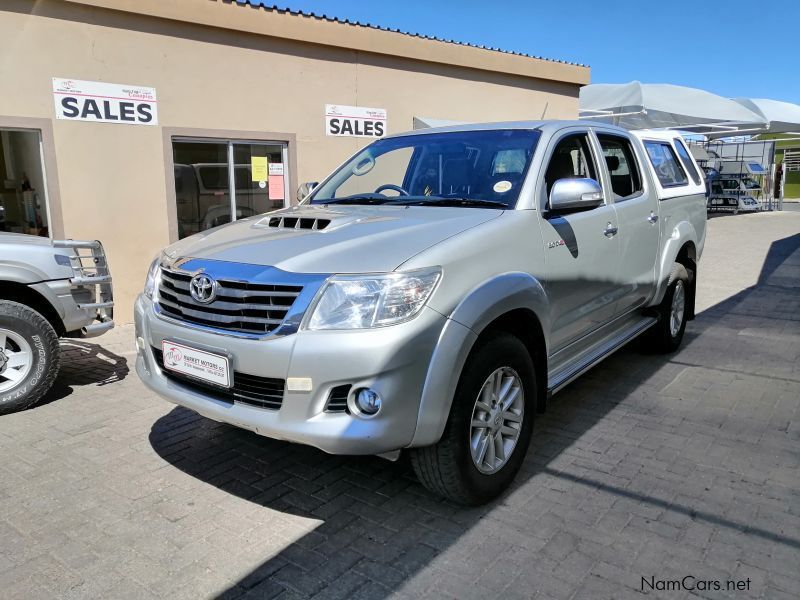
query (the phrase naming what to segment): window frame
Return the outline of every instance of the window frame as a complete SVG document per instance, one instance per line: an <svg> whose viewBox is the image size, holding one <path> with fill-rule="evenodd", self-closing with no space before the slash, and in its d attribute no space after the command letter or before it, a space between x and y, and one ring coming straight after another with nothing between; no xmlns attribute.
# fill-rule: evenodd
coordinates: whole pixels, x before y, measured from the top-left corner
<svg viewBox="0 0 800 600"><path fill-rule="evenodd" d="M175 187L173 142L187 142L228 143L228 158L230 186L235 187L235 172L230 167L233 161L233 144L281 144L284 169L285 186L284 195L284 209L297 203L294 192L298 186L296 168L297 161L296 134L281 132L264 132L168 127L163 127L162 132L162 139L164 158L166 192L167 190L169 240L173 243L179 240L177 196ZM230 195L232 222L236 221L235 188Z"/></svg>
<svg viewBox="0 0 800 600"><path fill-rule="evenodd" d="M33 132L38 134L39 150L42 172L42 176L45 186L43 193L47 213L48 239L60 239L65 237L62 208L58 175L52 119L0 115L0 130L11 131Z"/></svg>
<svg viewBox="0 0 800 600"><path fill-rule="evenodd" d="M638 198L645 193L645 180L642 167L637 154L633 140L625 136L601 130L594 132L599 147L601 152L603 151L602 140L603 136L616 139L626 143L630 149L630 153L633 159L633 163L637 170L639 182L639 190L627 196L622 196L618 197L614 191L611 179L611 173L606 163L603 166L605 175L608 177L608 184L614 194L614 203L619 203ZM605 155L604 158L603 162L605 163Z"/></svg>

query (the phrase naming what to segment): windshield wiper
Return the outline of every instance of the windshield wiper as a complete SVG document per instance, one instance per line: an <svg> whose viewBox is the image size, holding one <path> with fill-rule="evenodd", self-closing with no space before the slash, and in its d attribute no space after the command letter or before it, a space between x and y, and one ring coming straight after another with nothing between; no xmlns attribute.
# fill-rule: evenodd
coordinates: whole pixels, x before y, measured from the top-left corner
<svg viewBox="0 0 800 600"><path fill-rule="evenodd" d="M509 208L507 204L499 201L459 197L451 198L428 197L427 199L402 200L394 202L395 205L404 205L423 206L427 205L434 206L467 207L483 207L505 209Z"/></svg>
<svg viewBox="0 0 800 600"><path fill-rule="evenodd" d="M359 194L346 197L312 201L312 204L320 204L324 205L333 204L351 204L356 205L360 204L371 205L376 205L389 203L393 202L394 198L390 198L379 194Z"/></svg>

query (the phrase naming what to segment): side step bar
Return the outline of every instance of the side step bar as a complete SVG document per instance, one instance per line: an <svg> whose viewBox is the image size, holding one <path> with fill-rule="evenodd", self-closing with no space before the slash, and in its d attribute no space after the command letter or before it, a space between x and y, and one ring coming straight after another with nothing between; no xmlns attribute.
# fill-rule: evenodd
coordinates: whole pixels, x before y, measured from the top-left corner
<svg viewBox="0 0 800 600"><path fill-rule="evenodd" d="M600 344L575 364L555 374L548 384L548 397L556 393L584 373L612 354L621 347L657 323L657 318L646 316L620 332L615 336Z"/></svg>

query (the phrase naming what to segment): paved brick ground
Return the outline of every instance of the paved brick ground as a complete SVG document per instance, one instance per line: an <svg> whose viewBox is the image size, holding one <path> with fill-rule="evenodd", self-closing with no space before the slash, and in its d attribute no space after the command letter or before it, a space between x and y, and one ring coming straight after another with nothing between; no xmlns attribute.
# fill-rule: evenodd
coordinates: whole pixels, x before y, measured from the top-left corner
<svg viewBox="0 0 800 600"><path fill-rule="evenodd" d="M657 598L796 598L800 596L800 418L800 214L718 217L710 221L710 240L701 273L700 304L706 309L688 328L685 348L670 358L642 354L638 348L626 348L561 393L549 412L536 423L534 442L514 489L491 506L466 510L435 499L417 484L406 465L377 459L332 457L312 449L276 442L201 418L153 397L129 370L133 357L130 326L92 342L65 342L65 368L46 405L0 419L0 596L7 598L303 598L640 598L643 577L665 580L691 575L700 580L750 580L748 591L649 592Z"/></svg>

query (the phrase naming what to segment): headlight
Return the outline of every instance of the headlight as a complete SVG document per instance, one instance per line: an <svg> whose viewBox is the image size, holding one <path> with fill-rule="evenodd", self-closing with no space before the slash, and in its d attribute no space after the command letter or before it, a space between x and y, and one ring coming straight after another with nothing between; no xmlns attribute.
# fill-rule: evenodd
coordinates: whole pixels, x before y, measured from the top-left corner
<svg viewBox="0 0 800 600"><path fill-rule="evenodd" d="M144 289L144 295L152 300L154 297L160 275L160 256L157 256L153 261L149 267Z"/></svg>
<svg viewBox="0 0 800 600"><path fill-rule="evenodd" d="M423 307L433 291L441 275L441 269L437 267L401 273L392 273L369 276L364 275L352 276L335 276L329 279L319 296L306 327L312 330L349 329L360 329L393 325L413 318Z"/></svg>

